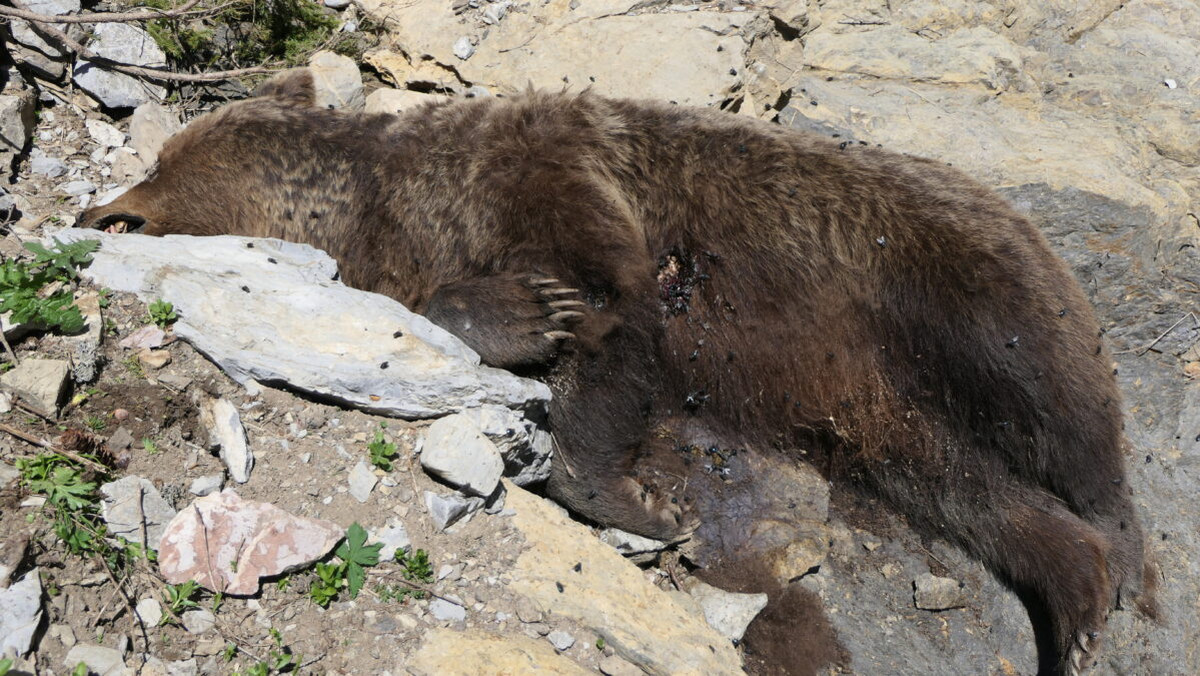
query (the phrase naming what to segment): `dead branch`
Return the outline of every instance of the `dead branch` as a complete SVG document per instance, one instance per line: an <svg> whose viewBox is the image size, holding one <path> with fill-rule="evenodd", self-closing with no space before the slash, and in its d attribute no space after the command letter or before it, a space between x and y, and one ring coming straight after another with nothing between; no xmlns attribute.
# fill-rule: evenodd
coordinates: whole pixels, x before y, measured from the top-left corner
<svg viewBox="0 0 1200 676"><path fill-rule="evenodd" d="M45 35L79 58L86 60L97 66L123 73L131 76L165 82L201 83L227 80L248 75L272 73L279 69L264 67L253 67L204 73L178 73L162 68L152 68L119 62L96 54L61 31L40 21L34 20ZM19 0L11 0L22 11L26 11ZM192 0L182 7L196 4Z"/></svg>
<svg viewBox="0 0 1200 676"><path fill-rule="evenodd" d="M148 8L142 11L89 13L74 15L47 15L35 13L22 8L12 8L0 5L0 15L42 24L70 24L124 22L176 18L207 13L217 10L208 8L192 9L202 0L189 0L175 9L163 10Z"/></svg>

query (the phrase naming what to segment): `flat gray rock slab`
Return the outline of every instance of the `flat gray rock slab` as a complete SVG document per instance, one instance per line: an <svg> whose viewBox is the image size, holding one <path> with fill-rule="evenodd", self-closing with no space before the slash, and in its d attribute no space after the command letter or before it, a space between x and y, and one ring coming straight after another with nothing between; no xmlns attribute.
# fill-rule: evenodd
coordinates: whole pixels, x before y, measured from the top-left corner
<svg viewBox="0 0 1200 676"><path fill-rule="evenodd" d="M504 462L497 448L482 432L477 424L466 415L456 414L438 419L428 428L420 458L421 465L429 473L472 495L485 497L494 492L504 470Z"/></svg>
<svg viewBox="0 0 1200 676"><path fill-rule="evenodd" d="M751 622L767 604L768 598L765 593L749 594L728 592L698 581L689 592L701 609L709 625L730 640L740 640Z"/></svg>
<svg viewBox="0 0 1200 676"><path fill-rule="evenodd" d="M225 236L215 237L114 235L92 230L63 229L51 236L63 240L100 239L101 246L83 275L99 285L134 294L148 303L161 298L173 303L181 318L175 323L175 334L193 345L239 382L278 383L375 413L412 419L434 417L489 403L516 409L542 408L551 396L546 385L481 365L479 357L461 341L387 296L352 289L334 280L337 264L326 254L308 246L273 240Z"/></svg>
<svg viewBox="0 0 1200 676"><path fill-rule="evenodd" d="M122 676L128 672L121 652L115 649L96 645L84 644L78 644L69 651L63 662L68 669L72 669L81 662L87 666L89 674L97 674L101 676Z"/></svg>
<svg viewBox="0 0 1200 676"><path fill-rule="evenodd" d="M106 106L112 108L132 108L144 103L162 99L167 91L161 86L141 81L127 75L103 68L80 58L74 69L74 83ZM166 65L166 57L150 35L136 25L121 23L100 23L90 28L92 38L86 46L98 55L118 62L147 67L162 67Z"/></svg>
<svg viewBox="0 0 1200 676"><path fill-rule="evenodd" d="M138 476L129 476L100 486L103 497L101 507L102 515L108 528L108 534L114 537L122 537L131 542L148 545L156 551L166 526L175 516L176 512L149 480Z"/></svg>
<svg viewBox="0 0 1200 676"><path fill-rule="evenodd" d="M26 359L17 366L0 377L0 388L19 397L22 402L38 410L48 417L56 417L59 403L64 395L70 370L68 362L64 360L42 359Z"/></svg>
<svg viewBox="0 0 1200 676"><path fill-rule="evenodd" d="M22 656L29 652L34 634L42 616L41 601L41 588L39 574L36 569L25 575L22 580L5 589L0 589L0 656L15 654Z"/></svg>

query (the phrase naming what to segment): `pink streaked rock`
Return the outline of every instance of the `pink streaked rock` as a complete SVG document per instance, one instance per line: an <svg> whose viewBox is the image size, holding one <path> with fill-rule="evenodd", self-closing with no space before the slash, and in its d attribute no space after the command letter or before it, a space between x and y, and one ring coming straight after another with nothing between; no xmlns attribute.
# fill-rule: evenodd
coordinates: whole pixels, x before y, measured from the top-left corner
<svg viewBox="0 0 1200 676"><path fill-rule="evenodd" d="M162 538L158 557L160 572L170 584L179 584L191 579L210 590L237 596L253 595L259 591L259 578L285 573L305 567L325 556L344 536L343 529L329 521L292 515L268 503L242 500L231 488L196 500L178 513L167 526Z"/></svg>

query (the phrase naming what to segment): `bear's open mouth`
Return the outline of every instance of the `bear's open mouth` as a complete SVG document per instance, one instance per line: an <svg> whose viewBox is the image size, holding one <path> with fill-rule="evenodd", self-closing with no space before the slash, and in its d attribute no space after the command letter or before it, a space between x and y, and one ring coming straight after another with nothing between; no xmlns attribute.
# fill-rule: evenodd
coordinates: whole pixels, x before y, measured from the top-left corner
<svg viewBox="0 0 1200 676"><path fill-rule="evenodd" d="M98 229L110 233L122 234L123 233L136 233L141 231L146 225L146 219L129 214L119 213L115 213L106 215L96 220L90 227L93 229Z"/></svg>

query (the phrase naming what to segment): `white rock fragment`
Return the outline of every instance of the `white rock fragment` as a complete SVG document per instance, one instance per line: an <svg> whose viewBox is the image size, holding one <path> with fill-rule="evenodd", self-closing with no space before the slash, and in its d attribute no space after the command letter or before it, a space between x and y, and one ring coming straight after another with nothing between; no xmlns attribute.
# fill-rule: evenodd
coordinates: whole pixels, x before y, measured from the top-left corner
<svg viewBox="0 0 1200 676"><path fill-rule="evenodd" d="M181 619L185 628L189 633L196 634L202 634L211 630L215 625L215 616L210 611L202 609L198 609L183 613Z"/></svg>
<svg viewBox="0 0 1200 676"><path fill-rule="evenodd" d="M667 546L666 542L637 535L613 528L609 528L600 533L599 540L611 546L620 553L627 556L650 552L661 551Z"/></svg>
<svg viewBox="0 0 1200 676"><path fill-rule="evenodd" d="M561 652L569 649L575 644L576 640L574 636L569 633L564 631L556 630L549 633L547 638L557 651Z"/></svg>
<svg viewBox="0 0 1200 676"><path fill-rule="evenodd" d="M149 480L138 476L128 476L119 480L101 485L100 490L102 494L101 513L111 537L122 537L131 542L146 545L156 550L167 523L173 519L176 512Z"/></svg>
<svg viewBox="0 0 1200 676"><path fill-rule="evenodd" d="M198 477L192 481L189 488L189 492L196 496L203 497L221 490L223 483L223 478L220 474Z"/></svg>
<svg viewBox="0 0 1200 676"><path fill-rule="evenodd" d="M369 530L368 544L380 543L384 544L379 553L380 561L392 561L397 551L407 551L411 546L411 540L404 525L397 520L391 519L384 528Z"/></svg>
<svg viewBox="0 0 1200 676"><path fill-rule="evenodd" d="M936 576L930 573L924 573L916 578L913 583L914 591L914 603L917 608L932 611L939 611L960 608L966 605L966 598L961 584L958 580Z"/></svg>
<svg viewBox="0 0 1200 676"><path fill-rule="evenodd" d="M458 521L481 508L485 502L483 498L475 497L469 498L457 493L441 495L427 491L424 494L424 501L437 532L441 532Z"/></svg>
<svg viewBox="0 0 1200 676"><path fill-rule="evenodd" d="M456 57L464 61L470 58L475 52L475 47L471 42L470 38L466 36L460 36L454 43L452 50Z"/></svg>
<svg viewBox="0 0 1200 676"><path fill-rule="evenodd" d="M34 569L25 575L22 580L5 589L0 589L0 656L15 655L22 656L28 653L32 646L32 640L42 617L41 600L41 584L38 570Z"/></svg>
<svg viewBox="0 0 1200 676"><path fill-rule="evenodd" d="M461 415L471 419L499 451L504 461L504 474L519 487L546 480L550 473L553 442L550 433L539 428L518 411L499 406L487 405L464 410Z"/></svg>
<svg viewBox="0 0 1200 676"><path fill-rule="evenodd" d="M1163 84L1170 89L1177 89L1177 83L1174 79L1168 78L1163 80Z"/></svg>
<svg viewBox="0 0 1200 676"><path fill-rule="evenodd" d="M158 154L166 140L176 133L182 130L183 126L177 115L157 103L149 102L138 105L130 119L129 133L130 137L129 145L135 153L144 170L150 168L157 160Z"/></svg>
<svg viewBox="0 0 1200 676"><path fill-rule="evenodd" d="M440 598L435 598L430 602L429 609L430 613L439 621L446 622L459 622L465 620L466 614L466 609L459 605Z"/></svg>
<svg viewBox="0 0 1200 676"><path fill-rule="evenodd" d="M161 606L158 601L152 598L143 598L135 605L135 611L138 617L147 628L154 627L158 625L162 618L163 614Z"/></svg>
<svg viewBox="0 0 1200 676"><path fill-rule="evenodd" d="M60 186L60 190L70 196L78 197L92 193L96 191L96 187L92 182L83 179L66 183Z"/></svg>
<svg viewBox="0 0 1200 676"><path fill-rule="evenodd" d="M30 359L26 358L17 366L0 376L0 388L20 399L22 403L36 409L44 415L56 418L59 404L65 395L70 369L68 362L64 360L42 359Z"/></svg>
<svg viewBox="0 0 1200 676"><path fill-rule="evenodd" d="M220 457L226 466L231 478L238 483L247 483L254 464L254 456L247 443L246 434L236 407L226 399L222 398L209 401L201 410L202 419L210 434L210 446L220 446Z"/></svg>
<svg viewBox="0 0 1200 676"><path fill-rule="evenodd" d="M116 649L88 644L78 644L69 651L63 661L68 670L74 669L81 662L87 666L88 673L98 676L124 676L128 671L122 657L122 653Z"/></svg>
<svg viewBox="0 0 1200 676"><path fill-rule="evenodd" d="M334 280L337 265L325 254L305 245L227 236L213 237L114 235L94 230L64 229L51 235L67 242L98 238L103 244L82 276L116 291L136 293L145 302L167 297L180 313L174 332L213 360L236 381L283 382L294 388L369 411L406 418L428 418L488 403L514 408L541 408L550 397L546 385L514 376L509 372L480 365L479 357L458 339L385 296L351 289ZM212 274L217 265L223 273Z"/></svg>
<svg viewBox="0 0 1200 676"><path fill-rule="evenodd" d="M697 581L689 592L701 609L708 624L728 639L736 641L741 639L750 623L767 604L768 598L766 594L744 594L728 592Z"/></svg>
<svg viewBox="0 0 1200 676"><path fill-rule="evenodd" d="M128 76L96 65L84 59L78 59L74 69L74 83L109 108L132 108L148 101L161 99L167 93L162 86ZM99 56L118 62L139 66L162 67L166 65L166 56L148 33L136 25L127 23L100 23L89 28L91 39L86 46Z"/></svg>
<svg viewBox="0 0 1200 676"><path fill-rule="evenodd" d="M122 146L125 144L125 134L112 125L102 120L89 119L85 121L85 126L90 136L105 150Z"/></svg>
<svg viewBox="0 0 1200 676"><path fill-rule="evenodd" d="M365 503L378 482L378 477L373 473L368 465L365 461L360 460L351 471L348 478L350 495L356 500L361 503Z"/></svg>
<svg viewBox="0 0 1200 676"><path fill-rule="evenodd" d="M319 107L333 109L362 110L365 102L362 79L358 66L352 58L327 51L319 51L310 58L308 66L314 80L316 104Z"/></svg>
<svg viewBox="0 0 1200 676"><path fill-rule="evenodd" d="M292 515L270 504L243 500L231 489L195 500L169 523L160 542L159 570L168 583L179 584L192 578L207 589L240 596L251 595L259 590L259 578L281 574L305 567L322 558L345 536L343 529L328 521Z"/></svg>
<svg viewBox="0 0 1200 676"><path fill-rule="evenodd" d="M429 473L471 494L482 497L490 496L495 490L504 471L504 461L496 447L469 417L459 414L454 414L437 419L428 429L424 438L420 460L422 467Z"/></svg>

